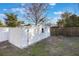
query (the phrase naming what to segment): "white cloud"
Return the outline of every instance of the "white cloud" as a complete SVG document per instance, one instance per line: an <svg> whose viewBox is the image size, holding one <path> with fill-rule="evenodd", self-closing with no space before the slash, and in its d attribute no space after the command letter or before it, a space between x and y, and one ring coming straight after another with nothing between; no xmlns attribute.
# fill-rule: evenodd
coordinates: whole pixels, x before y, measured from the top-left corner
<svg viewBox="0 0 79 59"><path fill-rule="evenodd" d="M58 16L54 17L51 21L53 24L57 24L58 19L62 19L61 18L60 16Z"/></svg>
<svg viewBox="0 0 79 59"><path fill-rule="evenodd" d="M53 24L57 24L58 19L62 19L61 18L60 16L57 16L53 17L49 17L50 20L48 22Z"/></svg>
<svg viewBox="0 0 79 59"><path fill-rule="evenodd" d="M13 12L16 12L15 8L11 8L12 13Z"/></svg>
<svg viewBox="0 0 79 59"><path fill-rule="evenodd" d="M0 14L0 18L6 18L6 15L4 14Z"/></svg>
<svg viewBox="0 0 79 59"><path fill-rule="evenodd" d="M57 20L62 18L59 16L58 16L54 18L56 20L57 18Z"/></svg>
<svg viewBox="0 0 79 59"><path fill-rule="evenodd" d="M4 19L7 18L5 14L0 14L0 20L4 22Z"/></svg>
<svg viewBox="0 0 79 59"><path fill-rule="evenodd" d="M22 14L25 14L25 8L23 8L18 11Z"/></svg>
<svg viewBox="0 0 79 59"><path fill-rule="evenodd" d="M7 9L3 9L3 11L7 11Z"/></svg>
<svg viewBox="0 0 79 59"><path fill-rule="evenodd" d="M25 9L26 8L12 8L11 11L15 13L17 13L24 14L25 12L24 13Z"/></svg>
<svg viewBox="0 0 79 59"><path fill-rule="evenodd" d="M19 8L12 8L11 11L14 12L19 11L21 9Z"/></svg>
<svg viewBox="0 0 79 59"><path fill-rule="evenodd" d="M54 12L54 14L59 15L63 13L64 12L59 11L58 12Z"/></svg>
<svg viewBox="0 0 79 59"><path fill-rule="evenodd" d="M25 6L27 4L23 3L22 2L21 6Z"/></svg>
<svg viewBox="0 0 79 59"><path fill-rule="evenodd" d="M48 5L54 6L57 4L55 3L51 3Z"/></svg>

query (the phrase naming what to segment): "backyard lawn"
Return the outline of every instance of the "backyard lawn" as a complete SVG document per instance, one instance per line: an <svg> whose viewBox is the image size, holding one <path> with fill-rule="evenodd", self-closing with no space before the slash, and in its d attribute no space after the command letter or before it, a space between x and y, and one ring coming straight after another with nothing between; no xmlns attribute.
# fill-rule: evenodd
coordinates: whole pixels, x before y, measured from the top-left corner
<svg viewBox="0 0 79 59"><path fill-rule="evenodd" d="M0 43L0 55L3 56L10 56L8 55L17 56L67 56L76 55L77 56L78 55L79 57L79 37L70 37L56 36L52 36L50 37L35 44L28 47L29 48L20 49L14 46L9 43L7 42L9 41L6 41L2 43Z"/></svg>

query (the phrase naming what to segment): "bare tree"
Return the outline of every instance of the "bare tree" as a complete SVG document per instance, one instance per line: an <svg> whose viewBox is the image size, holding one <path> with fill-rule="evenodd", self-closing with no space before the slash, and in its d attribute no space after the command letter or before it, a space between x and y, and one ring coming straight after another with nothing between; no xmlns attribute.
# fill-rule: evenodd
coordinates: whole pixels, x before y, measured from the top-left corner
<svg viewBox="0 0 79 59"><path fill-rule="evenodd" d="M44 22L46 19L47 11L46 13L48 5L49 4L43 3L32 3L32 5L31 3L27 9L26 7L26 11L28 20L32 20L32 22L36 25L37 25Z"/></svg>

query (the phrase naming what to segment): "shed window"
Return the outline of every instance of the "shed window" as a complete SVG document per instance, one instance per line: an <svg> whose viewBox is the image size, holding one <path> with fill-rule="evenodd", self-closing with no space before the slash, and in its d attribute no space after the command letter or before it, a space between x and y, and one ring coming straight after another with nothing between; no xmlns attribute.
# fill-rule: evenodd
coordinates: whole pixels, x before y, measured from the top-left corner
<svg viewBox="0 0 79 59"><path fill-rule="evenodd" d="M42 33L44 33L44 28L42 28Z"/></svg>

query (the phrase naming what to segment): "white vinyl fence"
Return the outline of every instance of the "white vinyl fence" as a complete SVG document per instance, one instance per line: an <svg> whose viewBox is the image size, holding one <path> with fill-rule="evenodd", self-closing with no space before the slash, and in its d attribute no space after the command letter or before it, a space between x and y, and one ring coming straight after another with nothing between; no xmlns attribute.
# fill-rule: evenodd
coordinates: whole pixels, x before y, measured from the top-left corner
<svg viewBox="0 0 79 59"><path fill-rule="evenodd" d="M8 38L9 28L4 28L0 27L0 42L2 42L8 40Z"/></svg>
<svg viewBox="0 0 79 59"><path fill-rule="evenodd" d="M41 27L33 27L29 28L21 27L17 27L15 28L0 28L0 42L8 40L10 43L20 48L24 48L28 46L41 40L50 36L50 28L48 27L44 27L44 31L43 33L41 29L43 28Z"/></svg>

